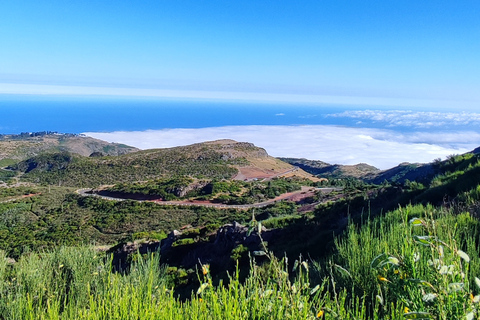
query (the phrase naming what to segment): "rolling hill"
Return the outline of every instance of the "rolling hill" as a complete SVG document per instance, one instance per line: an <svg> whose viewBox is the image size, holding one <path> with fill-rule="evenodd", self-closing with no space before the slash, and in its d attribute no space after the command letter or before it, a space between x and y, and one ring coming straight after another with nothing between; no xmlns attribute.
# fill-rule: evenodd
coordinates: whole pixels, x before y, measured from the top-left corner
<svg viewBox="0 0 480 320"><path fill-rule="evenodd" d="M168 176L187 176L217 179L237 179L241 180L264 179L293 174L303 177L309 177L315 180L311 175L291 165L269 156L265 150L250 143L238 142L231 140L220 140L211 142L200 143L187 146L161 149L153 149L134 152L117 156L91 157L86 157L66 151L42 153L11 166L12 170L23 173L23 179L35 183L71 186L86 186L90 187L105 184L113 184L120 181L125 182L143 181Z"/></svg>

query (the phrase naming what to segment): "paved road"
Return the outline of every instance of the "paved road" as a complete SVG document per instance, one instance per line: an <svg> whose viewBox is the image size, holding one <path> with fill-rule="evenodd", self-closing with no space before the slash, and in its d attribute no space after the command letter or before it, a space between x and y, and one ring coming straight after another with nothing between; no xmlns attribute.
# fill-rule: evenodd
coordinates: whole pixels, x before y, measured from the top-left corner
<svg viewBox="0 0 480 320"><path fill-rule="evenodd" d="M339 191L343 189L339 188L324 188L302 187L301 190L281 195L273 199L258 203L241 205L231 205L215 203L196 202L190 201L166 201L144 200L135 200L133 201L145 202L143 201L153 202L159 205L184 206L195 206L212 207L220 209L240 209L259 208L267 206L273 204L278 201L284 200L289 198L306 192L306 189L312 189L321 191L325 193L329 193L333 191ZM89 196L98 197L103 199L115 201L120 201L131 200L133 199L128 199L104 196L95 193L91 193L92 189L80 189L76 191L79 195L85 196Z"/></svg>

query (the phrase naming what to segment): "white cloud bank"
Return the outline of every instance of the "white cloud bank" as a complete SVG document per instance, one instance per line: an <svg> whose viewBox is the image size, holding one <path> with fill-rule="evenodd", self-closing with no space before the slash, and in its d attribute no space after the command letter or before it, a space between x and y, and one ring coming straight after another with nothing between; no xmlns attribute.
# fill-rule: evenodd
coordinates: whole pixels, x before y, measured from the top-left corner
<svg viewBox="0 0 480 320"><path fill-rule="evenodd" d="M424 133L420 132L404 134L388 130L317 125L307 126L233 126L190 129L171 129L123 132L119 131L107 133L95 132L87 132L86 135L107 141L122 143L143 149L156 148L164 148L220 139L230 139L241 141L251 142L260 147L265 148L270 155L278 157L294 157L325 161L334 164L346 164L367 163L386 170L403 162L429 162L437 158L444 158L449 155L467 152L472 150L480 145L480 133L467 131L453 133Z"/></svg>
<svg viewBox="0 0 480 320"><path fill-rule="evenodd" d="M437 128L447 126L480 126L480 113L470 112L423 112L407 110L352 110L339 113L326 115L327 117L344 118L351 118L361 120L367 120L377 122L384 123L388 126L393 127L403 126L420 128L424 129L433 128Z"/></svg>

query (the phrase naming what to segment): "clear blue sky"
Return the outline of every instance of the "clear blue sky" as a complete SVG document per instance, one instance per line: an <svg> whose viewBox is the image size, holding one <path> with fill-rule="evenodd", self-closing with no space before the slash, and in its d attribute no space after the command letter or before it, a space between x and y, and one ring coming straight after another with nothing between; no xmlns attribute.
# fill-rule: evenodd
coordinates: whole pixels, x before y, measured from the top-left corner
<svg viewBox="0 0 480 320"><path fill-rule="evenodd" d="M418 1L343 1L339 0L291 1L203 1L199 0L189 1L57 1L0 1L0 93L41 93L110 94L203 97L233 97L254 93L253 97L264 97L282 100L281 94L294 95L286 98L295 100L298 95L347 97L360 102L365 98L407 99L441 101L450 106L475 108L480 103L480 1Z"/></svg>

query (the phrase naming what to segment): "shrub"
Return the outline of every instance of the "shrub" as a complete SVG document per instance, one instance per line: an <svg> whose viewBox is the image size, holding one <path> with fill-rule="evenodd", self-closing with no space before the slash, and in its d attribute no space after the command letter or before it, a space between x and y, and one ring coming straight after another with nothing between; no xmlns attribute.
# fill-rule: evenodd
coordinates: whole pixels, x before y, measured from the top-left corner
<svg viewBox="0 0 480 320"><path fill-rule="evenodd" d="M184 239L179 239L175 241L172 245L172 247L174 247L188 245L195 243L195 240L191 238L182 238Z"/></svg>

